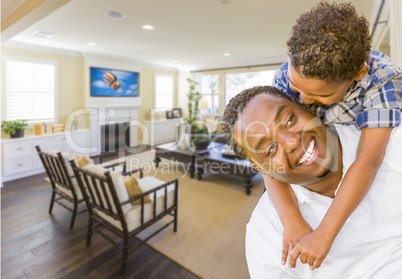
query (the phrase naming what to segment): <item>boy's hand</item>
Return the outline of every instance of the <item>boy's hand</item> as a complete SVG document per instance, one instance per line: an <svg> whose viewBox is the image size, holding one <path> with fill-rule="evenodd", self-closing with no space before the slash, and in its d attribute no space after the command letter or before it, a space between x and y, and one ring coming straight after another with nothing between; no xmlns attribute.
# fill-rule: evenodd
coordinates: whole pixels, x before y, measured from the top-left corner
<svg viewBox="0 0 402 279"><path fill-rule="evenodd" d="M289 251L291 251L297 244L301 239L313 231L310 225L303 219L301 220L294 221L284 227L282 246L282 258L281 262L283 266L284 265L286 264Z"/></svg>
<svg viewBox="0 0 402 279"><path fill-rule="evenodd" d="M307 235L290 251L289 256L289 268L295 268L297 259L300 255L300 261L304 264L309 264L311 271L320 266L330 250L334 239L328 236L328 234L318 228L312 232Z"/></svg>

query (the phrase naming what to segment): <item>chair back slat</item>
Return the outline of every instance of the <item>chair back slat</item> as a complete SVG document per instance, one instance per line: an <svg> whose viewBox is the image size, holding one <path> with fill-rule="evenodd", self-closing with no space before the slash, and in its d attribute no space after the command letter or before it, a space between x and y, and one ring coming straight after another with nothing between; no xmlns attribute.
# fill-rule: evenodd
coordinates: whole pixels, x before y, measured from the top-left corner
<svg viewBox="0 0 402 279"><path fill-rule="evenodd" d="M61 152L58 152L56 156L40 150L40 146L36 146L38 153L44 167L53 187L55 188L56 184L72 192L73 199L77 199L77 195L67 168L66 163Z"/></svg>
<svg viewBox="0 0 402 279"><path fill-rule="evenodd" d="M105 182L103 180L100 184L103 194L103 196L105 199L107 205L107 209L111 211L113 211L113 208L111 202L113 202L114 201L110 201L110 196L107 192L107 188L108 184Z"/></svg>
<svg viewBox="0 0 402 279"><path fill-rule="evenodd" d="M101 179L98 178L93 176L90 176L90 180L91 182L89 187L93 189L96 196L96 198L94 201L94 203L102 208L104 208L103 198L99 190L99 189L98 185L102 183Z"/></svg>
<svg viewBox="0 0 402 279"><path fill-rule="evenodd" d="M102 175L98 174L86 169L80 168L76 166L75 162L71 162L72 166L74 172L88 208L90 208L90 214L94 213L93 208L100 211L116 220L120 220L122 222L122 226L126 228L126 223L124 218L124 214L122 209L109 171L107 171Z"/></svg>

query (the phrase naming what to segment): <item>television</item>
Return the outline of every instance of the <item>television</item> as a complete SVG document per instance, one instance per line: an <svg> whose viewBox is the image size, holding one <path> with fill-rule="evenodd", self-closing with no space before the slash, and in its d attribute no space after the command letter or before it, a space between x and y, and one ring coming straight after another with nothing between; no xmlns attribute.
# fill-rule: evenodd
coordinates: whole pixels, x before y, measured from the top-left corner
<svg viewBox="0 0 402 279"><path fill-rule="evenodd" d="M108 69L106 68L90 67L91 97L139 97L139 72L135 72L122 70Z"/></svg>

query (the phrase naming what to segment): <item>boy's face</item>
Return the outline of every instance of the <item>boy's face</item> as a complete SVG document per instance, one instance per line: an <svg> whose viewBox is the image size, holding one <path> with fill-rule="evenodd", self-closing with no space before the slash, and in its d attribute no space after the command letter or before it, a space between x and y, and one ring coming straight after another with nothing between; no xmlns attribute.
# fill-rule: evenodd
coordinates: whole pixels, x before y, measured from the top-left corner
<svg viewBox="0 0 402 279"><path fill-rule="evenodd" d="M349 80L338 82L327 82L319 79L313 78L308 78L303 75L298 73L289 63L287 75L288 75L289 85L292 91L300 93L300 97L301 101L305 104L312 104L320 106L323 105L330 105L338 102L343 99L347 91L352 84L354 80Z"/></svg>

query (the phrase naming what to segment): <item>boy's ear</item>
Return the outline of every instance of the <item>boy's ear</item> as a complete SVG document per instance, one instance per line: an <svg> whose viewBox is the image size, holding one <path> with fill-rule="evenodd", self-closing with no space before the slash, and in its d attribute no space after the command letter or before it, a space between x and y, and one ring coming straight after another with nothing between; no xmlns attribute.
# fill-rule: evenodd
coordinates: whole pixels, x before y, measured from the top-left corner
<svg viewBox="0 0 402 279"><path fill-rule="evenodd" d="M357 76L352 80L357 81L358 81L362 79L368 72L370 68L370 66L368 65L364 65L360 71L359 72Z"/></svg>

